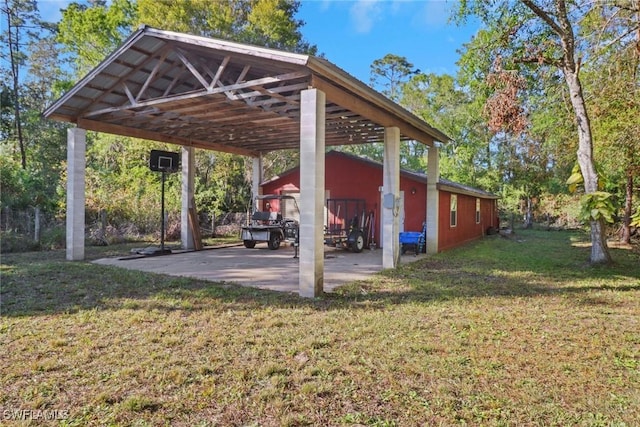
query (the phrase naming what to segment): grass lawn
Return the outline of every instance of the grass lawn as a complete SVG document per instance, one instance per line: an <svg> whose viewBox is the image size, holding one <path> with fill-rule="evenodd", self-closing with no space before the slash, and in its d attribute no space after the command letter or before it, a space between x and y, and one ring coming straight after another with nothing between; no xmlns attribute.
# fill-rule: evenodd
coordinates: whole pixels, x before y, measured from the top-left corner
<svg viewBox="0 0 640 427"><path fill-rule="evenodd" d="M24 409L26 417L56 414L65 419L48 422L66 425L244 425L253 426L344 425L409 426L413 425L634 426L640 421L640 257L637 249L611 249L616 264L610 267L589 267L587 235L569 232L519 231L512 240L495 236L351 284L317 300L223 284L123 270L108 266L64 262L64 251L5 255L1 261L0 373L0 418ZM89 258L122 248L90 248Z"/></svg>

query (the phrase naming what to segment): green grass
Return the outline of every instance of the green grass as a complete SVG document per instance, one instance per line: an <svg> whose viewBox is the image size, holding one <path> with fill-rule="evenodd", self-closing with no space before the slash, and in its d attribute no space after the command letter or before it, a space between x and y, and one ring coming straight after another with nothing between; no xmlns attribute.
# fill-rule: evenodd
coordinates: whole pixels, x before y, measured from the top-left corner
<svg viewBox="0 0 640 427"><path fill-rule="evenodd" d="M494 236L340 288L337 292L316 300L223 284L122 270L93 264L64 262L64 252L13 254L2 256L0 339L0 411L20 409L69 411L62 425L351 425L396 426L417 425L634 426L640 418L640 262L637 250L612 249L613 267L590 267L583 233L523 231L510 240ZM90 249L89 258L129 251L128 247Z"/></svg>

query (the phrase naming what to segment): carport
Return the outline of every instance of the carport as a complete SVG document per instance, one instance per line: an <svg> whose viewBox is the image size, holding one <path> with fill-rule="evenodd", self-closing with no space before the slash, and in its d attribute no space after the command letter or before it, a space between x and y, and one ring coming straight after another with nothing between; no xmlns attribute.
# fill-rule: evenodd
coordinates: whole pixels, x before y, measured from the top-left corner
<svg viewBox="0 0 640 427"><path fill-rule="evenodd" d="M253 160L253 188L256 195L262 178L262 156L267 152L284 149L300 149L300 169L304 171L300 184L300 253L298 287L301 296L314 297L322 294L324 279L323 223L324 187L324 155L326 146L384 142L384 157L382 223L383 268L395 268L399 261L397 202L399 198L399 157L401 140L414 140L429 146L428 173L427 227L438 230L438 151L434 141L447 142L447 136L329 62L321 58L151 28L143 26L69 91L44 112L46 118L75 123L76 127L68 130L67 193L67 260L83 260L84 254L86 132L90 130L176 144L182 146L182 224L186 224L194 190L194 149L199 148L250 156ZM181 239L185 250L194 248L194 240L190 228L183 226ZM426 246L430 252L437 252L438 233L429 233Z"/></svg>
<svg viewBox="0 0 640 427"><path fill-rule="evenodd" d="M232 283L244 286L283 292L299 292L299 282L298 273L299 259L293 257L295 248L288 246L282 247L276 251L270 250L264 245L259 245L253 250L248 250L242 246L232 245L191 252L176 251L169 256L159 256L144 258L134 256L104 258L92 261L93 263L140 271L206 280L222 283ZM356 254L344 250L327 247L325 250L323 286L325 292L332 292L335 288L350 282L365 280L381 270L380 250L366 251ZM423 256L401 255L401 263L415 262Z"/></svg>

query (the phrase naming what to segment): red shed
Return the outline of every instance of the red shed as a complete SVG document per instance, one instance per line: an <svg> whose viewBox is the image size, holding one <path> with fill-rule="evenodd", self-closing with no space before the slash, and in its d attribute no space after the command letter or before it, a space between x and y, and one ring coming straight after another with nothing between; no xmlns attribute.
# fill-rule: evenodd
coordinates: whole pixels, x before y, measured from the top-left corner
<svg viewBox="0 0 640 427"><path fill-rule="evenodd" d="M439 193L439 214L438 251L452 248L483 236L489 228L498 226L497 205L496 201L498 197L488 192L449 181L441 178L437 186ZM381 187L383 182L383 164L346 153L331 150L325 156L325 199L364 199L367 212L374 212L375 241L379 246L380 226ZM426 218L427 196L427 178L425 174L402 170L400 176L401 201L400 206L400 231L421 231ZM298 166L261 184L262 194L299 194L300 178L300 171Z"/></svg>

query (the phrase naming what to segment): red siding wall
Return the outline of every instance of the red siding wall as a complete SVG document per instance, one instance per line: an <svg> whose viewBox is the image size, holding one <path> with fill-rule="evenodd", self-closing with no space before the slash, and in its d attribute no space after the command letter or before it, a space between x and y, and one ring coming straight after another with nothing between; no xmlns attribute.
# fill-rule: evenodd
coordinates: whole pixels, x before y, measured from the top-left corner
<svg viewBox="0 0 640 427"><path fill-rule="evenodd" d="M284 175L277 179L269 182L262 185L263 194L280 194L294 192L292 193L297 193L300 191L299 188L300 177L298 167L296 169L285 175Z"/></svg>
<svg viewBox="0 0 640 427"><path fill-rule="evenodd" d="M457 225L453 228L450 221L451 217L450 205L452 192L440 191L439 198L439 227L438 246L440 251L447 250L483 236L488 228L497 226L495 205L495 200L491 199L480 199L480 222L476 224L476 197L462 194L457 194Z"/></svg>
<svg viewBox="0 0 640 427"><path fill-rule="evenodd" d="M381 194L378 188L383 185L383 171L379 165L364 161L357 161L350 157L329 153L326 158L325 189L329 191L329 196L336 199L347 198L357 198L366 200L367 211L374 211L376 218L376 236L379 236L380 224L380 212ZM405 230L413 230L418 231L422 229L422 224L426 217L426 185L409 179L401 174L400 183L400 190L405 192ZM415 194L411 194L412 187L416 189Z"/></svg>
<svg viewBox="0 0 640 427"><path fill-rule="evenodd" d="M375 211L375 242L380 244L380 203L381 195L378 188L382 185L382 169L381 165L335 152L329 152L326 157L325 172L325 188L329 193L329 198L365 199L367 211ZM457 246L471 240L482 236L491 223L494 201L490 199L481 199L481 224L475 224L475 197L458 195L458 226L451 228L449 222L449 211L450 193L440 191L440 215L439 248L443 250ZM423 223L426 219L426 183L409 175L401 173L400 190L404 191L405 231L421 231ZM297 168L263 185L263 194L281 194L285 192L299 192L300 176Z"/></svg>
<svg viewBox="0 0 640 427"><path fill-rule="evenodd" d="M325 172L325 188L329 193L329 198L340 199L365 199L367 212L374 211L375 217L375 242L380 245L380 205L381 195L378 188L382 185L382 168L378 165L365 161L358 161L351 157L333 153L328 153L326 157ZM405 176L401 176L400 183L400 190L405 192L405 231L420 231L426 218L426 184L412 180ZM282 192L299 192L299 184L300 180L299 169L297 169L263 185L263 194L282 194ZM411 190L415 188L415 195Z"/></svg>

